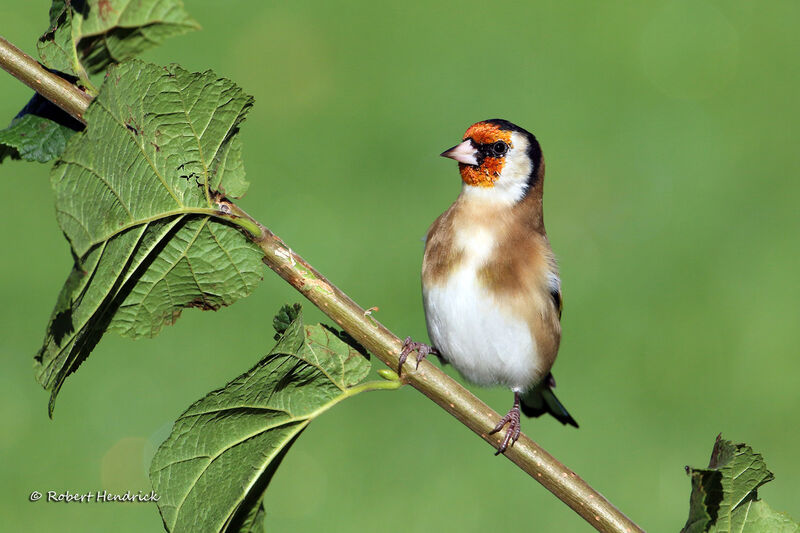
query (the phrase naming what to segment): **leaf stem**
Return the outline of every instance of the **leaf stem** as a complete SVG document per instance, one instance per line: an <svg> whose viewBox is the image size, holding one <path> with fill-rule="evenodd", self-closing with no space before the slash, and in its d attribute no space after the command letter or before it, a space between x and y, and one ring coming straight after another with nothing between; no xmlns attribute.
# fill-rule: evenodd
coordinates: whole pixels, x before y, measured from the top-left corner
<svg viewBox="0 0 800 533"><path fill-rule="evenodd" d="M386 380L378 381L376 380L363 383L347 389L347 395L352 396L366 391L387 390L395 390L399 388L404 384L400 381L390 381Z"/></svg>
<svg viewBox="0 0 800 533"><path fill-rule="evenodd" d="M240 227L256 238L261 235L259 226L253 223L249 218L245 218L231 214L229 206L232 204L226 200L218 200L217 204L219 208L184 207L170 211L163 212L151 217L143 218L134 220L127 224L121 226L111 233L105 234L101 240L90 242L86 248L90 249L102 243L106 242L117 235L136 227L169 218L190 215L201 215L208 216L223 220Z"/></svg>
<svg viewBox="0 0 800 533"><path fill-rule="evenodd" d="M236 205L224 198L216 200L223 218L247 230L250 239L263 250L265 264L296 289L383 362L394 370L398 367L401 340L317 271L278 237ZM643 532L640 528L587 483L528 437L522 434L516 444L504 453L506 457L564 502L599 532ZM494 447L498 446L502 436L488 434L501 416L430 362L424 360L416 371L411 356L400 380L365 383L353 388L391 389L407 383L425 395ZM0 37L0 66L81 121L91 99L89 95L55 75L45 70L28 56Z"/></svg>
<svg viewBox="0 0 800 533"><path fill-rule="evenodd" d="M238 226L247 231L250 236L255 239L259 239L262 234L262 227L256 223L253 222L252 219L239 216L226 214L218 210L215 215L216 216Z"/></svg>
<svg viewBox="0 0 800 533"><path fill-rule="evenodd" d="M75 118L85 124L84 114L93 97L66 80L48 71L32 58L0 36L0 66L9 73Z"/></svg>

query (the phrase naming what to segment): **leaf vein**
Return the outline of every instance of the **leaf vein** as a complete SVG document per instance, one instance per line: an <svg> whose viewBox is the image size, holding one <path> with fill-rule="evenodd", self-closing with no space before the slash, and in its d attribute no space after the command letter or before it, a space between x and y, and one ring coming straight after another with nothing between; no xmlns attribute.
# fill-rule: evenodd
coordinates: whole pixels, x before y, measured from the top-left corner
<svg viewBox="0 0 800 533"><path fill-rule="evenodd" d="M142 147L132 139L144 158L154 173L161 182L163 186L173 198L179 207L185 207L184 205L173 190L168 184L165 178L158 170L153 162ZM128 129L123 122L116 117L110 109L105 106L104 102L100 99L96 99L92 102L108 114L122 129L126 131L131 138L133 137L133 134L128 131Z"/></svg>

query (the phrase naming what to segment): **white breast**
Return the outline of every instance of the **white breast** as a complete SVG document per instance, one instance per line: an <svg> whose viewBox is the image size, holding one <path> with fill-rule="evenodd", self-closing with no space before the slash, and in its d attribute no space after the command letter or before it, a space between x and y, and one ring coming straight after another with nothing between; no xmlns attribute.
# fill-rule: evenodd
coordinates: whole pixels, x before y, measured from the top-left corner
<svg viewBox="0 0 800 533"><path fill-rule="evenodd" d="M445 284L433 287L423 287L423 297L428 331L432 342L442 356L468 380L479 385L504 385L518 391L525 391L540 378L539 363L535 342L527 323L512 316L498 305L477 278L477 273L491 253L494 239L484 231L463 236L470 243L463 248L467 256L458 270L452 273Z"/></svg>

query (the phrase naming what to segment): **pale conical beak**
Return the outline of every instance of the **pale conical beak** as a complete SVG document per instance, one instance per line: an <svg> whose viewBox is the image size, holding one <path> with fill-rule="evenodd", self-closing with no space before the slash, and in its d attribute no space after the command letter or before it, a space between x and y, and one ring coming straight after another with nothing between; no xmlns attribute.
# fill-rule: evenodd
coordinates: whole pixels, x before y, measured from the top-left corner
<svg viewBox="0 0 800 533"><path fill-rule="evenodd" d="M474 148L470 139L469 139L440 154L441 156L450 158L464 164L473 165L478 165L477 154L477 150Z"/></svg>

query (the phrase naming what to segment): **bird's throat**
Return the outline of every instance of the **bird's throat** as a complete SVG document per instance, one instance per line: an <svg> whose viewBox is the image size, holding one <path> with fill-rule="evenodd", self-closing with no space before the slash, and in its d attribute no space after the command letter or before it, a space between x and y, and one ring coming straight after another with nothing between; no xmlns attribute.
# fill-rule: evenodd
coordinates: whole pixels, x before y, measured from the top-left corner
<svg viewBox="0 0 800 533"><path fill-rule="evenodd" d="M463 182L468 185L482 187L492 187L499 177L502 166L502 161L491 158L485 158L483 164L479 166L470 165L459 163L459 169ZM495 163L490 160L499 161L499 165Z"/></svg>

